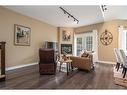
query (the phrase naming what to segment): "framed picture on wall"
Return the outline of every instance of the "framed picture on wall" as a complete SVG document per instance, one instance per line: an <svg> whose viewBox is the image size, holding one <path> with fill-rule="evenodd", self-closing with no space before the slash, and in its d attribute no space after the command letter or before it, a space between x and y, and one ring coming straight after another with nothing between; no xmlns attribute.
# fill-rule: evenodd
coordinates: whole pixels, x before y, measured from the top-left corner
<svg viewBox="0 0 127 95"><path fill-rule="evenodd" d="M63 30L62 33L62 40L65 41L70 41L71 39L71 32L69 31Z"/></svg>
<svg viewBox="0 0 127 95"><path fill-rule="evenodd" d="M20 25L14 24L14 45L23 46L30 46L30 41L31 29L28 27L27 27Z"/></svg>

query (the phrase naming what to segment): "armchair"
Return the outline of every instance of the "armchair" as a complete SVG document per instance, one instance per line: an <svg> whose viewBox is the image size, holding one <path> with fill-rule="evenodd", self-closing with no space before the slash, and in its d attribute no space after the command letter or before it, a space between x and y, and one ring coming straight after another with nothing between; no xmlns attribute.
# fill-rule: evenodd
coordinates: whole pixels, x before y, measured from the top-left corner
<svg viewBox="0 0 127 95"><path fill-rule="evenodd" d="M39 49L39 60L40 58L39 63L39 70L40 74L55 74L56 72L56 68L55 55L55 51L52 49Z"/></svg>
<svg viewBox="0 0 127 95"><path fill-rule="evenodd" d="M122 70L123 76L123 78L125 78L127 70L127 58L125 54L124 50L120 49L121 56L123 64L122 68L123 66L123 72Z"/></svg>
<svg viewBox="0 0 127 95"><path fill-rule="evenodd" d="M123 64L121 58L122 60L122 56L120 54L120 50L116 48L114 48L114 51L116 59L116 66L117 72L119 70L120 66L124 65Z"/></svg>

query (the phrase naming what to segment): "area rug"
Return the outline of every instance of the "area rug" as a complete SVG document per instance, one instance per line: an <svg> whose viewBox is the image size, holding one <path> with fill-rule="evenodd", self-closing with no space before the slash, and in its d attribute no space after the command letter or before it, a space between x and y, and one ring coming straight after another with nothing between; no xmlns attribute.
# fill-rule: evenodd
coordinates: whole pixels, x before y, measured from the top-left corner
<svg viewBox="0 0 127 95"><path fill-rule="evenodd" d="M114 78L115 84L122 86L127 87L127 76L126 74L125 78L123 78L122 69L121 67L118 72L115 68L115 66L113 70L114 72Z"/></svg>

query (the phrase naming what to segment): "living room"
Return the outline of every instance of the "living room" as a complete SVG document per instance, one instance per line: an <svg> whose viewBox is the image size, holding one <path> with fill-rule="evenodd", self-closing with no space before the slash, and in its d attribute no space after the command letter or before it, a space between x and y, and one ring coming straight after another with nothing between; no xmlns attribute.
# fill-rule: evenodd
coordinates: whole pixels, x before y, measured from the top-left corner
<svg viewBox="0 0 127 95"><path fill-rule="evenodd" d="M5 47L6 51L5 53L6 75L6 80L0 83L0 89L125 89L126 85L122 85L115 84L113 74L113 68L116 64L116 58L114 52L114 48L122 48L120 41L123 41L119 37L119 32L122 28L126 28L127 21L126 20L126 15L122 9L126 10L127 6L108 6L91 5L87 6L61 6L64 10L64 11L60 9L60 6L0 6L0 27L0 41L6 42ZM93 60L94 64L94 68L88 72L83 70L74 70L67 75L66 76L66 72L62 72L57 71L55 75L45 75L40 76L38 71L39 55L39 48L43 48L46 41L51 42L58 42L59 49L59 53L62 53L61 45L63 44L65 46L71 44L71 56L77 56L82 50L86 49L90 49L93 53ZM16 35L16 27L21 27L30 31L28 34L28 42L26 45L14 40L18 39ZM83 34L84 35L88 35L86 38L92 35L92 42L93 44L88 47L82 47L78 51L77 42L77 38L84 38ZM68 39L63 38L67 31ZM109 39L103 37L108 33ZM102 8L108 8L103 13ZM125 14L124 16L117 13L121 12L121 14ZM83 46L82 42L79 46ZM78 21L75 24L74 20ZM126 79L125 77L121 79ZM73 59L72 62L73 64ZM67 66L62 66L65 67Z"/></svg>

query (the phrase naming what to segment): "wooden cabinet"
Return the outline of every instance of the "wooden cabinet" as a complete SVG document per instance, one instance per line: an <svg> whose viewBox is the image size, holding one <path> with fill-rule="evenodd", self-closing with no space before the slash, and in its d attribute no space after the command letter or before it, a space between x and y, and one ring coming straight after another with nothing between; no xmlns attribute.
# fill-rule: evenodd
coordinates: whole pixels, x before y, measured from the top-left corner
<svg viewBox="0 0 127 95"><path fill-rule="evenodd" d="M0 81L6 80L5 79L5 43L7 42L0 42L0 52L1 50L0 54L1 52L0 57L1 55L1 59L0 66L1 64L0 69Z"/></svg>

